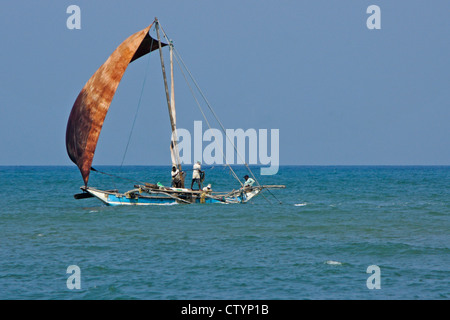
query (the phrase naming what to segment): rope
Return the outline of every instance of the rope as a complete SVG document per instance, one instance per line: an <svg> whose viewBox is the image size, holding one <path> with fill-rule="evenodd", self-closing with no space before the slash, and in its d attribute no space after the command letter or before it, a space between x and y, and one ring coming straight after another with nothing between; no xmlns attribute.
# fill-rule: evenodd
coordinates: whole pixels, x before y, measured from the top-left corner
<svg viewBox="0 0 450 320"><path fill-rule="evenodd" d="M184 67L190 75L191 79L195 84L195 81L184 63L181 58L181 57L173 45L172 41L169 40L164 30L160 24L159 26L162 31L164 36L168 42L170 42L175 53L176 53L175 58L182 74L184 78L199 109L204 119L207 124L209 129L213 129L212 128L205 114L202 109L200 104L194 93L190 84L185 74L178 58L181 60ZM232 174L237 181L243 186L243 183L242 183L237 175L231 167L226 161L226 158L222 150L220 150L225 163L229 168ZM198 90L200 91L197 85L196 85Z"/></svg>
<svg viewBox="0 0 450 320"><path fill-rule="evenodd" d="M191 86L187 80L187 79L184 72L179 63L178 58L176 55L175 58L177 62L183 76L184 77L194 99L209 129L211 130L212 128L197 99L193 91ZM220 150L223 160L224 158L225 165L229 166L230 171L235 179L243 186L243 184L235 172L231 167L226 161L226 157L223 152L224 151Z"/></svg>
<svg viewBox="0 0 450 320"><path fill-rule="evenodd" d="M262 194L262 190L265 189L280 203L278 204L282 204L282 202L269 190L271 189L266 188L262 188L261 190L261 194Z"/></svg>
<svg viewBox="0 0 450 320"><path fill-rule="evenodd" d="M142 98L148 73L150 58L150 54L147 63L146 70L144 75L144 79L142 85L141 92L139 98L137 107L130 132L126 146L122 159L120 166L120 169L122 169L123 165L127 152L135 125L138 113L140 109L141 103ZM91 166L91 171L92 171L105 175L109 176L113 178L113 183L116 189L117 189L116 183L115 179L119 179L129 181L135 183L143 184L145 183L138 180L129 179L116 175L100 171L92 167ZM150 47L150 49L153 45L153 38Z"/></svg>
<svg viewBox="0 0 450 320"><path fill-rule="evenodd" d="M214 117L221 127L222 131L233 146L233 147L240 159L245 165L245 166L259 187L261 186L259 182L251 170L248 165L240 154L235 144L231 141L230 137L226 133L226 131L223 125L218 118L208 101L195 80L176 49L174 48L176 55L176 60L179 65L178 56L181 61L184 67L190 76L191 79L200 93ZM186 78L180 65L180 69L197 104L210 130L211 127L197 99L196 98L190 85ZM221 152L226 164L228 165L234 176L239 182L243 187L242 183L234 171L231 167L226 161L225 155ZM269 189L267 189L272 196L281 204L282 202L278 199L275 196ZM270 201L261 193L266 200L270 203Z"/></svg>
<svg viewBox="0 0 450 320"><path fill-rule="evenodd" d="M137 117L141 104L141 102L144 90L147 77L148 73L150 58L150 53L149 56L147 60L147 64L145 73L142 85L141 92L139 98L138 103L133 122L131 130L128 139L124 154L121 163L120 168L122 168L125 158L130 142L131 138L134 128ZM150 46L151 49L153 45L153 44L153 37Z"/></svg>
<svg viewBox="0 0 450 320"><path fill-rule="evenodd" d="M185 75L178 59L179 58L183 66L188 73L192 81L219 125L230 143L231 143L236 153L240 159L244 164L246 168L256 182L258 186L261 186L258 180L253 173L250 168L241 155L238 150L234 143L226 133L225 128L212 108L209 102L190 71L187 67L176 48L174 47L172 42L168 38L164 30L161 25L159 25L161 29L166 40L172 44L173 49L176 54L175 57L180 69L191 92L210 130L211 128L209 122L206 117ZM234 171L231 167L226 161L225 155L221 152L223 157L226 164L230 169L233 175L239 182L243 187L242 183ZM268 189L267 189L272 196L281 204L281 201L275 197L275 195ZM264 196L264 197L270 204L270 201Z"/></svg>
<svg viewBox="0 0 450 320"><path fill-rule="evenodd" d="M187 73L205 102L211 112L224 133L228 140L232 145L237 155L248 171L259 187L261 185L258 180L253 173L250 168L241 155L238 150L234 143L226 133L226 131L222 123L217 116L209 102L190 71L187 67L176 48L173 45L172 41L170 41L161 25L158 23L166 40L171 44L172 48L175 53L175 58L183 76L192 94L201 113L207 124L209 129L211 129L209 122L200 105L185 74L181 65L182 64ZM224 159L225 164L229 167L230 171L235 178L241 185L243 188L243 184L230 165L226 162L226 158L224 154L221 149L222 156ZM282 202L269 190L271 189L263 188L268 190L271 195L281 204ZM263 195L263 196L270 204L270 201Z"/></svg>
<svg viewBox="0 0 450 320"><path fill-rule="evenodd" d="M226 133L226 131L223 125L212 108L209 102L197 83L193 77L191 73L187 67L184 63L184 62L176 49L175 50L185 68L190 76L191 79L195 85L197 89L203 98L206 104L212 113L214 117L220 126L223 132L233 147L240 159L244 164L249 172L258 184L259 185L260 185L256 178L247 164L239 152L236 146L230 138Z"/></svg>
<svg viewBox="0 0 450 320"><path fill-rule="evenodd" d="M125 178L120 176L104 172L103 172L92 167L91 166L91 171L97 172L98 173L109 176L113 178L117 178L123 180L129 181L135 183L141 184L145 184L146 183L138 180L137 180Z"/></svg>
<svg viewBox="0 0 450 320"><path fill-rule="evenodd" d="M226 133L226 131L223 125L212 108L209 102L206 97L203 93L198 84L193 77L193 76L185 64L183 60L177 50L174 48L177 55L179 57L181 62L188 73L192 81L195 85L200 94L211 112L221 128L223 133L224 133L228 140L232 145L237 154L240 159L244 164L249 172L257 183L259 185L260 185L258 181L241 155L238 150L236 146L230 138Z"/></svg>

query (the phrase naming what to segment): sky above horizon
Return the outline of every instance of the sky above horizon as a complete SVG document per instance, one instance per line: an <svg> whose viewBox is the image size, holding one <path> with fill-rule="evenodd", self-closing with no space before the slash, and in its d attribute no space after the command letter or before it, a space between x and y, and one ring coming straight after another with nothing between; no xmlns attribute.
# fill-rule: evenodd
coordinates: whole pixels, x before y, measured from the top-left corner
<svg viewBox="0 0 450 320"><path fill-rule="evenodd" d="M324 0L239 1L171 0L157 2L143 1L56 1L6 1L0 13L0 27L2 38L0 85L0 165L71 165L65 146L65 130L72 106L83 85L120 43L130 35L146 27L157 17L191 71L225 127L232 129L279 129L279 159L281 165L450 165L450 1ZM137 107L148 60L149 69L138 115L124 163L128 165L157 165L170 164L169 144L170 128L158 55L153 55L150 60L144 57L130 64L122 80L105 121L92 165L120 165L122 160ZM193 131L195 120L203 120L182 77L175 77L178 127ZM365 24L370 15L365 12L371 4L381 8L381 29L369 30ZM71 4L81 8L81 29L68 29L66 23L70 15L66 11Z"/></svg>

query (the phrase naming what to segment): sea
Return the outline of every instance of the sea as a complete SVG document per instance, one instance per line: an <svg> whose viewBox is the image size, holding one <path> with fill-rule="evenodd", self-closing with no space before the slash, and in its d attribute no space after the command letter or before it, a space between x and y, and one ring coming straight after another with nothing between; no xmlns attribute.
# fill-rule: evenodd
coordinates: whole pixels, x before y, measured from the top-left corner
<svg viewBox="0 0 450 320"><path fill-rule="evenodd" d="M327 300L446 300L450 298L450 166L281 166L276 175L262 176L258 167L250 168L261 185L285 185L284 189L267 190L247 204L183 204L167 206L131 206L109 207L94 198L76 200L73 195L81 192L82 178L76 166L1 166L0 174L0 300ZM90 175L89 186L127 191L140 182L170 184L170 166L100 166ZM226 166L207 166L205 184L210 183L214 191L226 191L240 187ZM236 166L235 170L240 178L247 173L246 167Z"/></svg>

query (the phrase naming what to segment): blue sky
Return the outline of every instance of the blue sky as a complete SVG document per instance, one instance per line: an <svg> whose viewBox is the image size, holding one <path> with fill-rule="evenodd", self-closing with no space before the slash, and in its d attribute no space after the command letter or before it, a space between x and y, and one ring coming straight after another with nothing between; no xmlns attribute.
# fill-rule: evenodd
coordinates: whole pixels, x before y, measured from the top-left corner
<svg viewBox="0 0 450 320"><path fill-rule="evenodd" d="M2 38L0 88L0 165L71 165L65 149L65 128L72 105L87 80L125 38L149 25L157 16L226 128L280 129L280 163L303 165L450 165L450 1L389 1L383 0L225 1L198 0L158 1L10 1L3 3L0 15L0 30ZM167 138L170 130L158 57L153 55L140 111L124 164L157 165L170 163ZM142 58L129 66L108 113L93 164L120 164L137 106L147 60ZM176 80L178 126L191 130L194 121L202 119L181 75ZM81 8L81 30L68 30L66 8L73 3ZM366 8L377 4L381 9L381 30L368 30Z"/></svg>

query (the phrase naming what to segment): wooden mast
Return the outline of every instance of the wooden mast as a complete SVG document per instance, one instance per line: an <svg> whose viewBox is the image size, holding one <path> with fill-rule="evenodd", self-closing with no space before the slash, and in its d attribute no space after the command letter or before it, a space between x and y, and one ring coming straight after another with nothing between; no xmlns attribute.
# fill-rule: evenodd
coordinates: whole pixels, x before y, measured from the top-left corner
<svg viewBox="0 0 450 320"><path fill-rule="evenodd" d="M169 91L165 69L164 59L163 57L161 40L159 30L159 22L157 18L155 18L155 26L159 48L160 57L165 89L170 121L171 123L172 134L171 137L171 153L175 152L175 161L180 173L179 175L182 182L182 186L184 189L184 176L182 173L182 168L179 159L178 149L177 145L176 126L175 102L174 93L174 85L173 66L173 62L172 43L169 44L170 48L171 79L171 93L169 96Z"/></svg>
<svg viewBox="0 0 450 320"><path fill-rule="evenodd" d="M173 158L172 160L181 172L182 168L181 167L181 162L179 158L179 153L177 143L178 137L177 139L176 124L176 110L175 105L174 82L173 58L173 45L171 40L169 44L170 58L171 84L170 109L169 113L171 121L172 128L171 145L171 153Z"/></svg>

